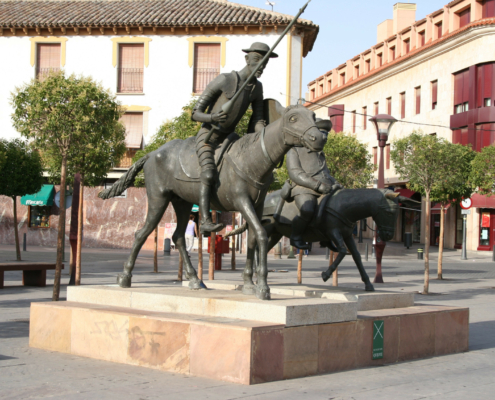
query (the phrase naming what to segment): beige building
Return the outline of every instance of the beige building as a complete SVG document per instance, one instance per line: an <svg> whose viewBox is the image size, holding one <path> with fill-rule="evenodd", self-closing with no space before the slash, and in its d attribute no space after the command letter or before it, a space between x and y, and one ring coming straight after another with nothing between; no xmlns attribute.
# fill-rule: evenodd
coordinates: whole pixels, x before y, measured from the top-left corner
<svg viewBox="0 0 495 400"><path fill-rule="evenodd" d="M331 117L336 130L356 134L360 141L367 143L377 165L378 161L376 131L367 119L379 113L390 114L400 121L393 127L389 143L417 129L427 134L434 134L456 143L471 144L476 151L495 142L495 19L495 0L457 0L416 21L416 4L398 3L393 6L393 18L378 25L376 45L312 81L309 86L307 107L313 109L319 117ZM495 200L474 194L472 211L468 218L468 250L490 250L495 244ZM395 241L402 241L405 232L412 232L414 241L424 243L424 212L404 209L398 223ZM448 208L446 223L446 248L459 248L462 244L462 224L460 207ZM404 182L399 179L390 161L390 147L385 148L385 185L417 199L419 195L407 190ZM433 204L432 229L432 245L438 244L440 211Z"/></svg>

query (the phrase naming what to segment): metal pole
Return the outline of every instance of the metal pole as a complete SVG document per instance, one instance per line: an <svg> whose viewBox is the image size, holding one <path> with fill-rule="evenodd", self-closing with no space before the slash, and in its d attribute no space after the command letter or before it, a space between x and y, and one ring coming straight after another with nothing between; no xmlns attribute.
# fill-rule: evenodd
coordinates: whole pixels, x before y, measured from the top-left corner
<svg viewBox="0 0 495 400"><path fill-rule="evenodd" d="M23 252L24 252L28 251L26 249L26 235L28 234L24 233L23 236Z"/></svg>
<svg viewBox="0 0 495 400"><path fill-rule="evenodd" d="M467 216L465 213L463 216L463 236L462 249L462 253L461 260L467 260L467 251L466 247L467 243Z"/></svg>
<svg viewBox="0 0 495 400"><path fill-rule="evenodd" d="M365 248L365 261L368 261L368 257L369 247L368 243L366 243Z"/></svg>

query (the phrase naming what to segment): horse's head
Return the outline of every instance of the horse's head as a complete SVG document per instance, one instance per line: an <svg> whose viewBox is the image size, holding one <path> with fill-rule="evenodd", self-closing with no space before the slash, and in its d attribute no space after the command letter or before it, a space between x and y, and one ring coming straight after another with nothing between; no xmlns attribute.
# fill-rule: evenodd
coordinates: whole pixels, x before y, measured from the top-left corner
<svg viewBox="0 0 495 400"><path fill-rule="evenodd" d="M395 230L399 209L398 193L395 193L389 190L381 190L383 197L379 200L378 209L373 218L378 228L380 238L384 241L389 241L395 236Z"/></svg>
<svg viewBox="0 0 495 400"><path fill-rule="evenodd" d="M284 140L287 145L298 147L305 147L312 151L322 151L327 139L327 134L319 130L317 126L314 112L301 105L294 106L290 106L286 108L282 117L282 128L284 135Z"/></svg>

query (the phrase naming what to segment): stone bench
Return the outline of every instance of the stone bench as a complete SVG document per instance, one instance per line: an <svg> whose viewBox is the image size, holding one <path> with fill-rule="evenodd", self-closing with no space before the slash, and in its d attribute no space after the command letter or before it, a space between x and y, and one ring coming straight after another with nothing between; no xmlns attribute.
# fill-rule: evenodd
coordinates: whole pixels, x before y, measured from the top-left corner
<svg viewBox="0 0 495 400"><path fill-rule="evenodd" d="M0 263L0 289L4 288L4 271L23 271L23 277L22 281L24 286L33 286L46 287L46 270L55 270L56 264L54 263L19 261L20 262ZM65 267L62 263L62 269Z"/></svg>

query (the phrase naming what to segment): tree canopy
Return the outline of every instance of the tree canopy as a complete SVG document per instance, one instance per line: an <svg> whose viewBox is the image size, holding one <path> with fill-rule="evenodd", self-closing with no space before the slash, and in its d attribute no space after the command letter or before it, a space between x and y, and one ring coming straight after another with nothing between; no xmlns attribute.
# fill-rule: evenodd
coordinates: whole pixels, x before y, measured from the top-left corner
<svg viewBox="0 0 495 400"><path fill-rule="evenodd" d="M493 195L495 192L495 145L491 145L483 148L481 152L477 153L472 162L472 168L470 177L470 181L473 187L478 190L479 193L489 196Z"/></svg>

